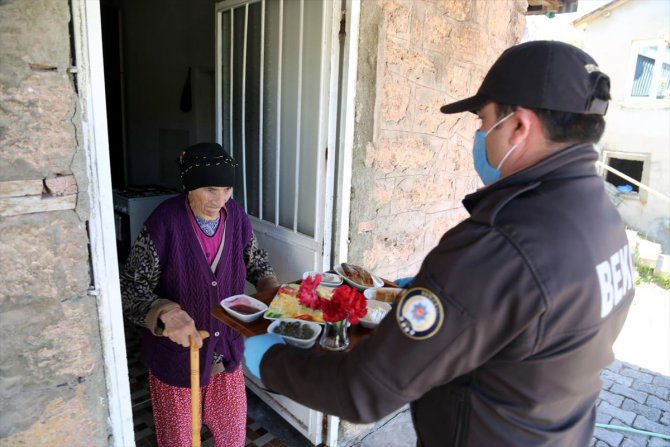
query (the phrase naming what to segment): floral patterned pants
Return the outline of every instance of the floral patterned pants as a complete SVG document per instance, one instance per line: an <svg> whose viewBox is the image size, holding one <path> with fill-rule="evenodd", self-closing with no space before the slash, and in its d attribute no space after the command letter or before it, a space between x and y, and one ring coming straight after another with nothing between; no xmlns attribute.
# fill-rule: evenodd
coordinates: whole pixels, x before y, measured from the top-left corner
<svg viewBox="0 0 670 447"><path fill-rule="evenodd" d="M204 424L208 427L213 437L215 447L241 447L245 445L246 429L246 416L247 406L243 373L241 367L232 373L222 372L211 378L210 383L206 386L201 388L201 409ZM164 383L149 373L150 390L157 441L158 447L191 447L192 443L191 412L191 403L190 388L175 387Z"/></svg>

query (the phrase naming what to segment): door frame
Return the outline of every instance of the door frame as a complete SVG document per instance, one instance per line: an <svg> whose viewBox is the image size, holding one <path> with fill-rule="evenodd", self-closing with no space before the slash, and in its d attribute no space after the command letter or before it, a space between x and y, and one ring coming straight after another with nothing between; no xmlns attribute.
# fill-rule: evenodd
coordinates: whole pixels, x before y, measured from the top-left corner
<svg viewBox="0 0 670 447"><path fill-rule="evenodd" d="M76 73L79 90L78 103L81 118L82 142L87 164L88 188L86 192L80 190L79 194L87 194L90 202L90 213L88 223L90 243L90 258L94 283L88 294L96 298L107 394L109 430L112 436L112 445L120 447L135 446L134 431L122 309L114 222L108 138L100 8L99 1L73 0L71 4L75 50L77 65L72 71Z"/></svg>

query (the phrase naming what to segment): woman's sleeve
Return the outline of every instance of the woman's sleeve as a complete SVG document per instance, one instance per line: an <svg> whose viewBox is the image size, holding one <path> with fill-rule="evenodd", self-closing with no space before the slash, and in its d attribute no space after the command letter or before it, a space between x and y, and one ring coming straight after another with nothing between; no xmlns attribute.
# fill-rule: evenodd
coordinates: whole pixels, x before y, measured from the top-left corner
<svg viewBox="0 0 670 447"><path fill-rule="evenodd" d="M274 271L269 261L268 256L266 251L259 248L255 236L253 233L251 239L245 248L244 253L244 261L246 265L247 273L247 280L257 287L260 280L269 277L274 277L275 275Z"/></svg>
<svg viewBox="0 0 670 447"><path fill-rule="evenodd" d="M140 326L146 326L146 316L155 304L159 303L159 298L154 292L160 278L161 272L158 254L145 226L139 235L131 250L120 277L123 313L128 320Z"/></svg>

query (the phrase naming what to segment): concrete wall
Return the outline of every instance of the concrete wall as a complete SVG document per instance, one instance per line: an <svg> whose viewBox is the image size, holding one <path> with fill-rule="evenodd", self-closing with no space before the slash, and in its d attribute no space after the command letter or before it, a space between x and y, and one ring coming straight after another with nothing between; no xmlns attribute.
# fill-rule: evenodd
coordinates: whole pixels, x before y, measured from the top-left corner
<svg viewBox="0 0 670 447"><path fill-rule="evenodd" d="M611 79L613 97L606 117L607 127L601 143L604 150L649 154L648 173L648 186L666 194L670 192L670 108L670 100L650 102L631 101L627 96L630 88L629 79L634 62L631 58L631 43L635 40L670 40L670 1L657 1L631 0L612 10L608 17L601 17L583 27L583 48L595 58L602 69ZM646 202L638 199L625 199L618 208L627 224L651 239L664 245L664 253L670 253L670 203L650 194Z"/></svg>
<svg viewBox="0 0 670 447"><path fill-rule="evenodd" d="M380 0L362 2L357 87L350 234L349 261L359 263L388 278L415 274L427 252L435 246L444 232L468 216L460 199L482 186L472 164L471 150L476 124L475 114L442 115L438 110L442 104L474 94L490 66L504 49L518 42L523 32L527 2L523 0L440 0Z"/></svg>
<svg viewBox="0 0 670 447"><path fill-rule="evenodd" d="M35 446L52 445L75 446L108 445L107 401L95 297L86 295L90 281L87 245L86 218L88 214L87 183L76 94L72 76L65 71L71 64L69 23L70 12L67 0L7 0L0 3L0 183L0 446Z"/></svg>

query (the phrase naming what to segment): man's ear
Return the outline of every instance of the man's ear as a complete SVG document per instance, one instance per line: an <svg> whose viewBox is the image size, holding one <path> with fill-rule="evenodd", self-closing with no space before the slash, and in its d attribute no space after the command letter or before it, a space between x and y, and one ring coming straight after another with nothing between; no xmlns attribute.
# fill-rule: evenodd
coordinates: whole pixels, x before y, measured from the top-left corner
<svg viewBox="0 0 670 447"><path fill-rule="evenodd" d="M535 113L528 109L519 106L515 111L512 118L516 126L510 137L510 145L515 145L520 143L525 140L527 140L531 132L539 128L538 126L539 122Z"/></svg>

